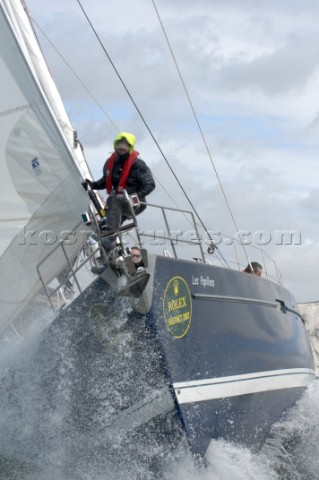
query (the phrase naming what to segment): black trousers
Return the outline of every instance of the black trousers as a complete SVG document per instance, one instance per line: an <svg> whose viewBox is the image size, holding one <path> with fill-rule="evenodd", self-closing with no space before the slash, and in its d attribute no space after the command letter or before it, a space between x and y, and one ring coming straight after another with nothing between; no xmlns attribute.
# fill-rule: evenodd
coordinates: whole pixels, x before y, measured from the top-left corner
<svg viewBox="0 0 319 480"><path fill-rule="evenodd" d="M106 226L115 229L119 227L123 222L131 217L131 212L128 204L124 196L125 195L116 194L118 195L111 195L107 198L106 205L107 206L106 213ZM145 205L141 205L137 208L134 208L135 215L137 215L143 211L146 207Z"/></svg>
<svg viewBox="0 0 319 480"><path fill-rule="evenodd" d="M107 198L106 205L107 206L106 213L106 226L113 228L118 228L125 219L130 216L130 210L127 202L124 195L111 195Z"/></svg>

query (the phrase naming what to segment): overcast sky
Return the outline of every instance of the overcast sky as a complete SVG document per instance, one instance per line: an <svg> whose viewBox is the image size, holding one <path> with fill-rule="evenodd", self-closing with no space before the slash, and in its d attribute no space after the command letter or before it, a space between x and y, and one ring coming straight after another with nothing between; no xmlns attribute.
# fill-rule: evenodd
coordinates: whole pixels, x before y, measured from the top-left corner
<svg viewBox="0 0 319 480"><path fill-rule="evenodd" d="M197 114L219 176L239 230L251 233L244 238L258 245L271 239L265 249L276 261L283 277L284 284L295 296L298 302L318 300L319 236L318 138L319 128L319 2L315 0L196 0L156 0L156 4L184 81ZM82 4L107 50L160 146L208 228L234 236L236 231L211 162L202 140L151 0L109 2L98 0L82 0ZM76 0L55 0L44 4L43 0L27 0L31 15L55 46L100 105L95 102L40 31L35 27L51 72L60 92L71 121L83 145L93 176L99 179L104 160L110 152L118 129L134 132L137 137L136 147L150 167L158 180L157 190L148 198L150 202L175 206L161 185L168 189L178 204L189 209L189 205L103 51ZM293 242L301 245L280 245L280 232L295 232ZM230 247L221 243L219 247L226 258L230 252ZM261 260L258 250L249 254L251 260Z"/></svg>

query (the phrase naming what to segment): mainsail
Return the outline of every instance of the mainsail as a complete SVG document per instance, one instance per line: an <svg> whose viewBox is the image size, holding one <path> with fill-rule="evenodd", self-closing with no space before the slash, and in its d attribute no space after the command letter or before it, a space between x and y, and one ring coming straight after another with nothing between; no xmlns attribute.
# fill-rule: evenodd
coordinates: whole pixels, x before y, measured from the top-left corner
<svg viewBox="0 0 319 480"><path fill-rule="evenodd" d="M61 240L73 236L68 246L69 255L79 250L86 239L79 232L85 230L84 224L79 227L81 211L87 208L87 197L80 183L82 177L90 176L82 151L74 146L74 132L31 27L27 14L19 0L0 0L0 64L1 78L0 101L1 208L0 217L0 334L42 287L37 270L37 265L50 254ZM67 265L63 255L56 254L49 258L42 273L45 282L49 282Z"/></svg>

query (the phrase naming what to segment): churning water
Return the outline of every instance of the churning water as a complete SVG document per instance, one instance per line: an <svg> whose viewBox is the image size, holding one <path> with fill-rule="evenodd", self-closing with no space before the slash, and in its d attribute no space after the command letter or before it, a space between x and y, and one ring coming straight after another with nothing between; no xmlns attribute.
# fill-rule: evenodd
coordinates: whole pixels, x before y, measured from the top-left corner
<svg viewBox="0 0 319 480"><path fill-rule="evenodd" d="M213 442L208 450L206 463L192 457L188 451L178 423L173 414L165 416L165 429L167 436L162 435L154 442L153 431L143 433L143 437L133 434L119 434L112 427L112 414L117 409L125 406L125 396L135 395L135 390L127 391L120 387L130 381L134 389L135 364L142 365L148 370L144 380L143 391L152 395L152 371L156 380L158 352L154 352L154 358L143 358L144 345L139 343L138 328L145 328L142 319L134 334L127 326L133 314L122 300L117 304L113 302L107 314L113 316L107 328L93 316L83 316L79 310L76 318L65 317L63 322L53 324L43 333L33 331L31 336L7 344L1 351L0 363L1 367L0 402L1 409L0 458L0 480L7 480L155 480L319 480L319 385L317 381L312 384L297 405L275 426L262 450L257 453L222 440Z"/></svg>

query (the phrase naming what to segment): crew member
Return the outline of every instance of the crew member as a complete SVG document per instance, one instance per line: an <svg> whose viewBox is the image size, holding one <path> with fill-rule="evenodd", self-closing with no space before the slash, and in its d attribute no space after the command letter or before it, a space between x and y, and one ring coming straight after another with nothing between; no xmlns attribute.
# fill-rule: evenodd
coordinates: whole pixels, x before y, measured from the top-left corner
<svg viewBox="0 0 319 480"><path fill-rule="evenodd" d="M245 273L248 273L253 274L259 277L261 276L263 267L257 262L254 261L247 265L247 266L244 270Z"/></svg>
<svg viewBox="0 0 319 480"><path fill-rule="evenodd" d="M86 190L88 184L94 190L99 190L106 189L108 196L106 203L107 212L105 225L101 229L106 233L111 232L119 228L123 221L130 217L130 210L126 200L123 194L123 190L126 189L128 195L136 194L141 202L146 202L145 197L151 193L155 188L155 182L149 168L139 156L139 152L134 150L135 138L133 134L125 132L121 132L116 138L114 142L114 152L107 160L103 168L103 176L97 181L91 181L87 179L82 183ZM136 216L146 208L146 205L140 205L134 209Z"/></svg>
<svg viewBox="0 0 319 480"><path fill-rule="evenodd" d="M142 257L142 253L140 247L138 246L133 246L130 251L131 255L132 261L135 267L136 273L141 273L145 271L145 268Z"/></svg>

